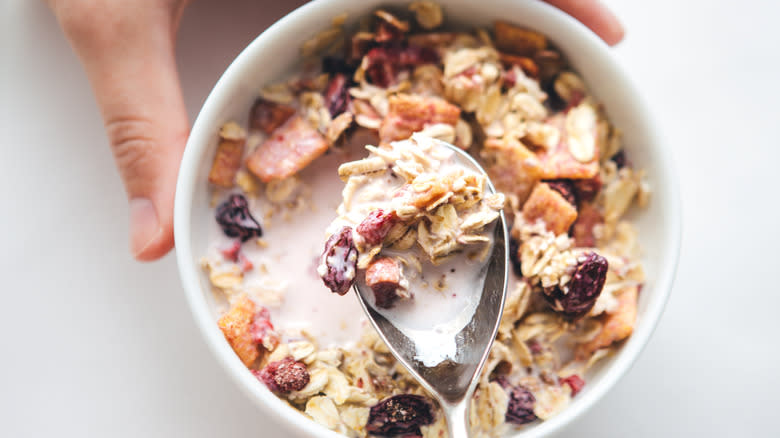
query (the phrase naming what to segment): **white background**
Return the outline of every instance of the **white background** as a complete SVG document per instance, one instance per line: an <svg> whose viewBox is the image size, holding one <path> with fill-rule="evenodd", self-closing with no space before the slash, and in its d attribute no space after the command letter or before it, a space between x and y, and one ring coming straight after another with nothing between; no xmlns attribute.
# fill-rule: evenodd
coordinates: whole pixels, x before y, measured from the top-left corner
<svg viewBox="0 0 780 438"><path fill-rule="evenodd" d="M1 0L0 9L0 271L2 275L0 315L0 435L11 437L38 436L154 437L281 436L273 419L264 418L223 372L202 341L186 306L173 255L153 264L136 264L127 251L125 198L87 81L55 22L41 0ZM682 186L684 225L682 252L676 284L662 322L635 366L604 399L561 436L638 437L683 436L777 436L780 401L779 341L780 286L778 166L780 162L780 3L771 1L613 1L608 1L628 28L627 38L614 52L642 89L672 143ZM184 15L177 54L188 111L192 120L217 78L235 55L282 12L259 1L195 1Z"/></svg>

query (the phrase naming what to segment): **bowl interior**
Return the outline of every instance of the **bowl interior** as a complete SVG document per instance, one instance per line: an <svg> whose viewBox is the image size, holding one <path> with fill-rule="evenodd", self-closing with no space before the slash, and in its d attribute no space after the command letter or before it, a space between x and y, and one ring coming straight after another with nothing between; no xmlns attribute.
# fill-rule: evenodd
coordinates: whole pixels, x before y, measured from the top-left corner
<svg viewBox="0 0 780 438"><path fill-rule="evenodd" d="M670 291L677 259L680 227L676 181L669 155L658 137L658 129L633 86L609 54L608 48L589 31L570 17L541 2L442 0L447 23L468 23L465 28L490 25L497 17L536 30L549 36L583 77L590 90L604 105L614 125L623 131L627 154L635 165L646 170L653 192L649 208L631 214L639 230L647 281L640 296L637 325L634 333L617 354L604 360L589 376L587 385L569 407L556 417L515 435L519 437L541 436L562 427L599 399L631 365L656 325ZM304 41L328 26L332 17L344 11L349 13L348 23L370 13L379 6L409 3L405 1L365 1L335 0L312 2L293 12L269 28L238 56L211 92L193 127L184 156L177 186L175 220L177 255L186 293L199 327L220 361L251 398L267 409L272 409L291 429L310 435L335 435L309 420L267 391L244 367L232 351L217 327L213 296L207 278L198 267L199 258L208 248L208 230L213 220L207 177L216 148L218 128L229 119L246 124L249 110L261 87L283 77L299 64L298 49Z"/></svg>

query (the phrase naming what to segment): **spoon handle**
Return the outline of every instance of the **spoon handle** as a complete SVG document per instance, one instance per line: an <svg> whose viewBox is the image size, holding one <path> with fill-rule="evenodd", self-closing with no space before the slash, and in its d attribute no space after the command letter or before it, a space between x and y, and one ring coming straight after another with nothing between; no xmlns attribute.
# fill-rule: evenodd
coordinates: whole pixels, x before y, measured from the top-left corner
<svg viewBox="0 0 780 438"><path fill-rule="evenodd" d="M469 430L467 413L469 404L471 397L466 397L458 403L451 405L444 405L443 408L447 421L449 432L449 438L469 438Z"/></svg>

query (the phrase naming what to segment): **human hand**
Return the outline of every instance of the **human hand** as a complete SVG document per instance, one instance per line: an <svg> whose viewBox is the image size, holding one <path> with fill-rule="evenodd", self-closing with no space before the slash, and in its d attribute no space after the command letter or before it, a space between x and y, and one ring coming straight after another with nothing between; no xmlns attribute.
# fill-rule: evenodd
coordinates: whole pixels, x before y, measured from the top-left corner
<svg viewBox="0 0 780 438"><path fill-rule="evenodd" d="M99 105L107 134L129 200L130 234L130 247L135 259L148 262L162 257L173 248L173 208L177 173L189 130L189 125L174 57L175 38L181 16L189 0L152 0L142 1L100 0L47 0L74 49L84 66ZM613 14L596 0L545 0L576 18L611 45L617 44L623 37L623 28Z"/></svg>

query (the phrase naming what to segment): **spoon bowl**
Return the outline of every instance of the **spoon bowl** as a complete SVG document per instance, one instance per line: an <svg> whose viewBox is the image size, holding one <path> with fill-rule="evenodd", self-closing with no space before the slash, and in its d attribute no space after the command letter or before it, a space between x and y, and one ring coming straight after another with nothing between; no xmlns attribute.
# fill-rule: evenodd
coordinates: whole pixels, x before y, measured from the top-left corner
<svg viewBox="0 0 780 438"><path fill-rule="evenodd" d="M508 234L504 213L501 211L493 233L493 250L483 272L482 293L472 318L455 336L457 351L455 358L448 358L432 367L417 358L416 342L396 327L391 321L376 310L367 302L368 289L362 281L355 281L354 290L369 320L396 359L402 364L421 385L437 399L446 416L451 438L464 438L468 436L467 408L497 332L505 301L509 267ZM486 176L484 169L469 155L460 149L446 142L438 142L454 151L459 162ZM495 189L488 178L486 187L490 193L496 193Z"/></svg>

